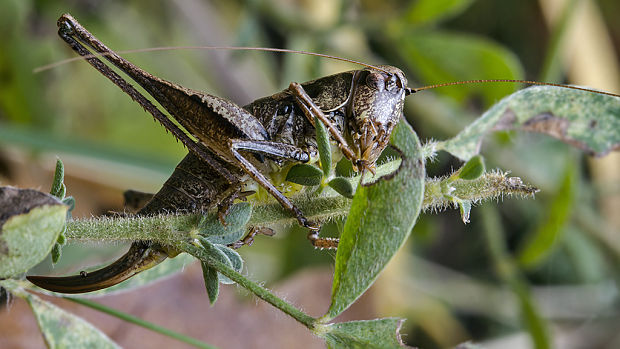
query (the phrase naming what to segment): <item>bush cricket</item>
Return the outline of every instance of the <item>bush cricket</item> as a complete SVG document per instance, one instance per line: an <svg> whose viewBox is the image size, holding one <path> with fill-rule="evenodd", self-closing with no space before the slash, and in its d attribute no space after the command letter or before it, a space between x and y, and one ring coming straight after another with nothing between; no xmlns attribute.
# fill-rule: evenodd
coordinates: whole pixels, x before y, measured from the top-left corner
<svg viewBox="0 0 620 349"><path fill-rule="evenodd" d="M476 80L435 85L418 88L408 88L406 78L400 69L389 66L374 66L344 59L343 60L363 65L364 69L340 73L301 84L292 83L287 90L254 101L242 107L219 97L185 88L154 76L137 67L108 48L78 23L71 15L65 14L58 19L59 36L75 51L138 103L189 149L189 153L181 162L162 188L137 214L147 215L170 211L205 211L217 206L221 221L233 201L244 197L246 184L253 181L265 189L309 231L308 238L315 247L336 249L338 240L318 237L319 224L309 220L270 179L271 175L289 168L286 164L303 163L313 164L319 161L316 141L315 119L324 124L331 138L346 159L350 160L356 173L374 172L377 159L387 145L393 128L401 119L405 97L417 91L455 84L486 82L518 82L566 87L595 92L591 90L562 85L510 79ZM69 277L54 277L32 276L26 278L36 285L52 291L66 293L82 293L109 287L121 282L175 254L164 246L144 241L133 242L128 252L113 264L97 271ZM103 57L145 89L184 129L179 128L161 111L98 57ZM275 51L292 52L287 50L271 49Z"/></svg>

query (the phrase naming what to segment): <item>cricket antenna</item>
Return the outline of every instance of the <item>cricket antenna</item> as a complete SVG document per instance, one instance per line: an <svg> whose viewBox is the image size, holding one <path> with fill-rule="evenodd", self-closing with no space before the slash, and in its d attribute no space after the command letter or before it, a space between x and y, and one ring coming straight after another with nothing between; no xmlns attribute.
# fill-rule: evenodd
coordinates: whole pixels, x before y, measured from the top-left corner
<svg viewBox="0 0 620 349"><path fill-rule="evenodd" d="M161 51L184 50L233 50L260 51L286 53L300 54L325 58L346 62L359 65L390 74L387 71L379 67L351 59L330 55L299 50L276 48L237 46L169 46L167 47L158 47L138 49L117 51L115 52L119 54L138 53ZM57 67L74 61L78 61L96 57L110 55L107 53L96 53L94 54L70 58L42 66L33 69L33 73L37 73Z"/></svg>
<svg viewBox="0 0 620 349"><path fill-rule="evenodd" d="M620 94L580 87L567 85L563 84L540 82L527 80L509 79L480 79L476 80L470 80L451 82L437 84L415 88L407 88L407 94L410 94L425 90L449 86L466 84L487 83L491 82L502 83L523 83L531 85L552 86L571 89L606 95L616 97L620 97Z"/></svg>

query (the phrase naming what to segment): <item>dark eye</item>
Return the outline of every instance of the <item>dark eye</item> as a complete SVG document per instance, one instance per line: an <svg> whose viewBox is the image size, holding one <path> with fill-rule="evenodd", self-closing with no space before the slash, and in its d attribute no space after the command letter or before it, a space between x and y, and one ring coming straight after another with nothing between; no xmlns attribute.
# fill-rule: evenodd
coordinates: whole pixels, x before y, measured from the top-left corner
<svg viewBox="0 0 620 349"><path fill-rule="evenodd" d="M377 90L383 90L384 86L384 79L382 75L377 73L369 73L366 79L366 84L370 87Z"/></svg>
<svg viewBox="0 0 620 349"><path fill-rule="evenodd" d="M393 91L397 86L396 78L393 74L386 82L386 89L389 91Z"/></svg>

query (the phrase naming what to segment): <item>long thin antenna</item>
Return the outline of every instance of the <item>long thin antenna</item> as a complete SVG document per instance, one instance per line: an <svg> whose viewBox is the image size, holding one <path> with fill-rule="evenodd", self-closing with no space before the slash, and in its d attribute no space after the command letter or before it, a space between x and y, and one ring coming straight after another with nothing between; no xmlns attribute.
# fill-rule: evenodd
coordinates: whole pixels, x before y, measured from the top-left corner
<svg viewBox="0 0 620 349"><path fill-rule="evenodd" d="M160 47L137 49L120 51L116 51L116 53L122 54L148 52L160 51L183 50L205 50L209 49L218 50L236 50L259 51L302 54L307 55L320 57L337 60L359 65L384 72L390 74L386 71L379 67L354 60L330 55L311 52L298 50L276 48L256 47L234 46L170 46L168 47ZM63 60L33 69L33 73L37 73L57 67L74 61L78 61L100 56L104 56L108 54L91 54L91 55L75 57Z"/></svg>
<svg viewBox="0 0 620 349"><path fill-rule="evenodd" d="M620 97L620 94L580 87L561 84L553 83L549 83L526 80L508 79L479 79L477 80L469 80L452 82L436 84L417 88L409 88L410 93L414 93L425 90L442 87L449 86L467 84L495 82L518 83L523 83L532 85L551 86L566 88L583 91L595 93L617 97Z"/></svg>

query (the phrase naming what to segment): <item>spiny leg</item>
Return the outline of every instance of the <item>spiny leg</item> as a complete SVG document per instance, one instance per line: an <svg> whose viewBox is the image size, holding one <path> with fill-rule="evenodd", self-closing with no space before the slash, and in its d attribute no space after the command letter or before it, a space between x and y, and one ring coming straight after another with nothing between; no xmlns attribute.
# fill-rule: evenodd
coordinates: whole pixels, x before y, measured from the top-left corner
<svg viewBox="0 0 620 349"><path fill-rule="evenodd" d="M319 238L318 234L319 226L313 222L307 220L303 213L262 174L258 170L254 165L239 153L239 151L247 151L299 162L308 162L310 158L309 154L296 146L279 142L236 139L230 141L230 149L234 156L239 162L240 166L260 185L266 189L282 206L293 214L301 225L309 229L308 238L311 243L316 247L321 248L337 248L337 242L332 239Z"/></svg>
<svg viewBox="0 0 620 349"><path fill-rule="evenodd" d="M362 160L359 159L348 145L341 133L325 114L314 102L306 92L301 84L294 82L289 85L289 90L296 98L307 119L314 125L314 117L316 116L327 128L331 135L336 141L344 156L353 163L356 168L360 166Z"/></svg>
<svg viewBox="0 0 620 349"><path fill-rule="evenodd" d="M262 234L268 236L272 236L276 234L272 229L264 227L258 228L260 227L252 227L244 238L227 246L236 249L237 249L245 245L250 246L254 243L254 237L259 234Z"/></svg>

